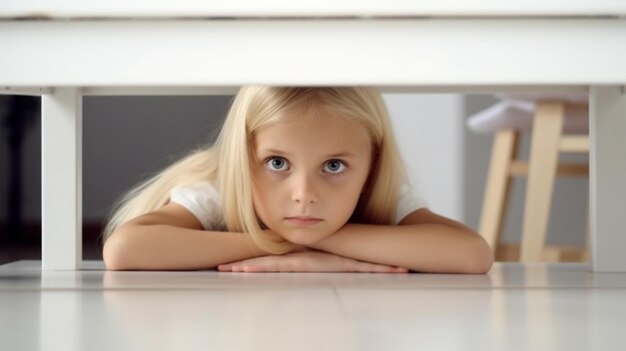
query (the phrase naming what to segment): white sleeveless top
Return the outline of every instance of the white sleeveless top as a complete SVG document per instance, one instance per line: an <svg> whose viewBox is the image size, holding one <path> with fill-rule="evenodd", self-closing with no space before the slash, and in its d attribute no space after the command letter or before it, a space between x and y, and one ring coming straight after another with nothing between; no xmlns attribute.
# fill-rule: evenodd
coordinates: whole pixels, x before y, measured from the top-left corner
<svg viewBox="0 0 626 351"><path fill-rule="evenodd" d="M223 221L223 212L220 204L219 193L217 189L211 182L205 181L181 187L174 188L171 192L170 201L181 205L195 215L205 230L219 230ZM410 187L406 185L402 187L397 208L395 224L398 224L402 219L415 210L426 207L426 203L412 191Z"/></svg>

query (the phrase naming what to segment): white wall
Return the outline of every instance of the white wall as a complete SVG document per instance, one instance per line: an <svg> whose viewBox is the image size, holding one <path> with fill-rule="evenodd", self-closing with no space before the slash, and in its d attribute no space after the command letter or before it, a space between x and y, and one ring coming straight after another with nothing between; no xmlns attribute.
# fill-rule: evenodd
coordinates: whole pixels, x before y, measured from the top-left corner
<svg viewBox="0 0 626 351"><path fill-rule="evenodd" d="M464 103L463 96L450 94L386 94L384 96L396 133L397 141L411 177L413 184L427 203L429 208L438 213L460 221L464 220L463 200L464 170L463 152L464 142L464 126L462 122L464 117Z"/></svg>

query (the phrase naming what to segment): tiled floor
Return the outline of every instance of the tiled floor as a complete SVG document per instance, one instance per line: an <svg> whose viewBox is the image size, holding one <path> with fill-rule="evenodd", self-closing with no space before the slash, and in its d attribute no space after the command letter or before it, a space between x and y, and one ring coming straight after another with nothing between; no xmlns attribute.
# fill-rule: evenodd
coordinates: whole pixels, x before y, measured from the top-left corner
<svg viewBox="0 0 626 351"><path fill-rule="evenodd" d="M626 350L626 274L590 273L584 264L542 265L496 264L488 275L260 273L190 272L106 272L99 261L86 261L81 272L41 272L39 261L21 261L0 266L0 350L324 350Z"/></svg>

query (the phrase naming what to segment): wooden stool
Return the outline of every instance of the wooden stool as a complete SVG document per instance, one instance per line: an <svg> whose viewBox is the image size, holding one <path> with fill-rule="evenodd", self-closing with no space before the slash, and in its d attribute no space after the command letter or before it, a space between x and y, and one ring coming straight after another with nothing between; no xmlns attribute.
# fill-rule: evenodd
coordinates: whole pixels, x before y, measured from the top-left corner
<svg viewBox="0 0 626 351"><path fill-rule="evenodd" d="M508 98L499 103L469 118L468 124L474 131L495 133L479 231L494 250L496 260L531 262L547 261L552 262L586 260L588 256L586 248L558 247L546 247L545 242L553 188L556 175L571 176L588 176L588 164L559 164L558 153L589 153L588 122L588 107L586 96L572 96L566 100L562 97L528 97L524 100ZM521 244L520 246L505 246L500 244L501 231L512 178L518 176L528 176ZM529 160L525 161L517 158L517 151L520 141L520 133L531 130L531 147Z"/></svg>

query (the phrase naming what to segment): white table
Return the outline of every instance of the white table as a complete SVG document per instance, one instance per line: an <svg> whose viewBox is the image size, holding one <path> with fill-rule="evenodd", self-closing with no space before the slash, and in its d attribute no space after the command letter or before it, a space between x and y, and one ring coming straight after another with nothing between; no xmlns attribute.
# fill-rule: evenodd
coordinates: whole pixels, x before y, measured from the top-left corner
<svg viewBox="0 0 626 351"><path fill-rule="evenodd" d="M387 2L359 1L357 9L351 1L191 1L140 0L122 1L3 0L0 4L0 83L2 93L42 95L43 116L42 142L43 270L78 269L81 264L81 98L85 95L201 94L232 93L242 84L296 85L379 85L384 91L431 92L589 91L591 102L590 202L592 270L597 272L614 271L626 272L626 235L622 234L626 225L626 144L620 140L626 137L626 18L626 2L617 0L529 2L506 0L482 1L478 4L459 0L423 0Z"/></svg>

